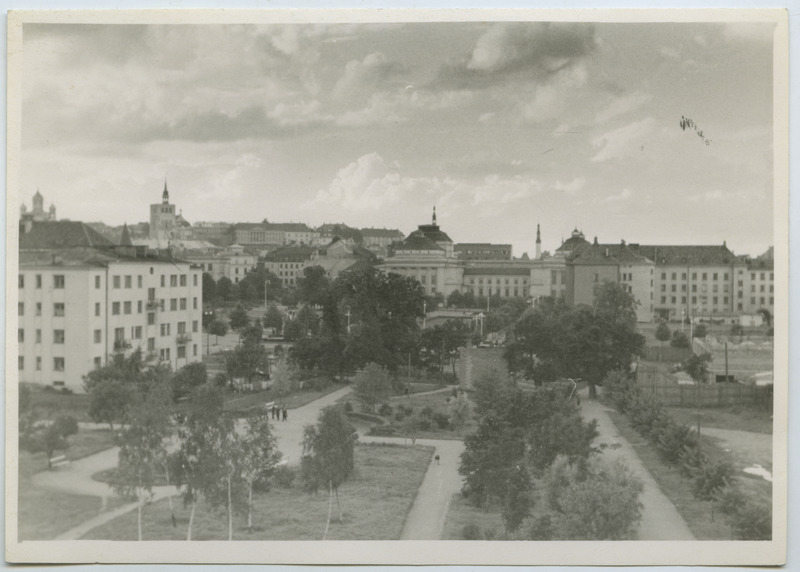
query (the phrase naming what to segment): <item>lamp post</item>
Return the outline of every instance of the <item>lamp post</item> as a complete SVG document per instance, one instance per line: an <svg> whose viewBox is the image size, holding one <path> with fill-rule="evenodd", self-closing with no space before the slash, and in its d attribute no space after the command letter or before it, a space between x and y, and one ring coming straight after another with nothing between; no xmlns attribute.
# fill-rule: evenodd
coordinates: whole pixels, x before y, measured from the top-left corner
<svg viewBox="0 0 800 572"><path fill-rule="evenodd" d="M422 330L426 329L426 319L427 313L426 309L427 303L424 299L423 302L423 323Z"/></svg>
<svg viewBox="0 0 800 572"><path fill-rule="evenodd" d="M349 306L348 305L346 314L347 320L347 333L349 334L351 330L350 317L351 319L351 311Z"/></svg>
<svg viewBox="0 0 800 572"><path fill-rule="evenodd" d="M267 301L268 281L269 280L265 280L264 289L264 293L265 313L265 317L268 310Z"/></svg>

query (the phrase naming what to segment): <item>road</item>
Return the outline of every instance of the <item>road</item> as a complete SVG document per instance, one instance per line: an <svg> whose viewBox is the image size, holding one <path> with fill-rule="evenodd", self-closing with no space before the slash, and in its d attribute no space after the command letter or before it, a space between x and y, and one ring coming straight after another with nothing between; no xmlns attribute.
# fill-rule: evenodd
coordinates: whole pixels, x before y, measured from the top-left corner
<svg viewBox="0 0 800 572"><path fill-rule="evenodd" d="M672 502L664 495L651 475L644 466L630 443L621 436L607 413L608 409L597 400L589 400L586 390L581 397L582 401L581 412L586 422L596 418L599 435L593 444L597 447L604 445L602 457L611 461L620 459L637 475L645 487L639 499L643 506L642 517L636 536L638 540L695 540L694 536Z"/></svg>

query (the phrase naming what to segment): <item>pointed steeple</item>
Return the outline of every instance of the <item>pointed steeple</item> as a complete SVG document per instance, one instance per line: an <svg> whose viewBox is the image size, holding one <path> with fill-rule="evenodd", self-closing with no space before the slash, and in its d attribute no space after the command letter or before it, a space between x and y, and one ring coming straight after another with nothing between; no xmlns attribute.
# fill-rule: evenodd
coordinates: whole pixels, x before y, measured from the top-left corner
<svg viewBox="0 0 800 572"><path fill-rule="evenodd" d="M541 257L541 244L540 225L541 224L537 223L536 246L535 258L538 259Z"/></svg>
<svg viewBox="0 0 800 572"><path fill-rule="evenodd" d="M437 224L436 209L435 204L433 207L432 222L432 224L435 225Z"/></svg>
<svg viewBox="0 0 800 572"><path fill-rule="evenodd" d="M165 180L164 189L162 195L162 203L164 204L168 204L169 202L169 194L168 192L166 178Z"/></svg>
<svg viewBox="0 0 800 572"><path fill-rule="evenodd" d="M120 241L120 245L125 246L133 246L129 232L126 222L123 227L122 234Z"/></svg>

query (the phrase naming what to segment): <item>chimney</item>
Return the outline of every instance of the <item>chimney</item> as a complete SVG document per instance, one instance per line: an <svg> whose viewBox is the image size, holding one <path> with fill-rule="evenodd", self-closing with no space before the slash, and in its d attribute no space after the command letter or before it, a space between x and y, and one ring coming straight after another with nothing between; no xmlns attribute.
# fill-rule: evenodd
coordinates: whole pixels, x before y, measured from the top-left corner
<svg viewBox="0 0 800 572"><path fill-rule="evenodd" d="M605 257L609 257L609 250L607 246L605 249Z"/></svg>

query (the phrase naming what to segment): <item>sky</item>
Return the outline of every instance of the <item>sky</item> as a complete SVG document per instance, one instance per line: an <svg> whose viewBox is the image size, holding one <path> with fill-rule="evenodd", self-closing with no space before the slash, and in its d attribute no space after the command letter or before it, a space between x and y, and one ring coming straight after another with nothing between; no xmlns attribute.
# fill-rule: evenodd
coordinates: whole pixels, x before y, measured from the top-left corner
<svg viewBox="0 0 800 572"><path fill-rule="evenodd" d="M345 223L352 226L397 228L406 234L429 221L435 204L440 226L456 242L512 243L515 255L535 252L536 225L541 224L543 249L553 251L575 227L605 243L726 244L738 254L762 254L773 241L772 24L719 23L639 23L455 22L303 25L23 25L21 200L28 205L37 188L62 218L118 224L146 221L167 180L171 200L188 221Z"/></svg>

